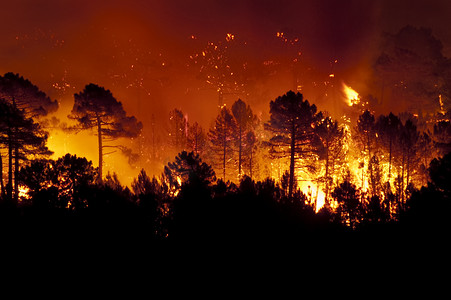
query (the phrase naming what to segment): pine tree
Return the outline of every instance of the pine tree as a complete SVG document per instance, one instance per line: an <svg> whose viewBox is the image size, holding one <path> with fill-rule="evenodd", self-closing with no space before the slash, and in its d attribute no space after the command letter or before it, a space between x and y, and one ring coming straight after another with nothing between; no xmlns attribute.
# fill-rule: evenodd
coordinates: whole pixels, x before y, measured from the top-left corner
<svg viewBox="0 0 451 300"><path fill-rule="evenodd" d="M306 160L311 159L315 152L313 145L314 137L314 132L313 130L316 125L318 117L316 113L316 106L303 99L303 94L290 92L270 102L270 120L264 127L273 133L273 137L269 141L272 156L276 158L285 157L290 157L290 168L289 189L288 196L292 198L295 176L294 174L296 162L302 159ZM311 164L307 164L302 167L308 168L312 168Z"/></svg>
<svg viewBox="0 0 451 300"><path fill-rule="evenodd" d="M112 145L104 145L104 140L107 139L110 141L120 138L131 138L136 137L141 133L142 127L142 123L137 121L134 116L127 116L121 102L117 101L109 90L106 90L102 87L91 83L85 86L84 90L78 94L74 94L74 104L71 113L68 117L77 121L82 129L90 129L94 128L97 130L99 154L99 171L98 178L101 183L103 176L103 149Z"/></svg>
<svg viewBox="0 0 451 300"><path fill-rule="evenodd" d="M339 205L337 213L341 220L348 224L353 230L360 219L361 208L360 197L360 191L356 187L356 186L347 180L346 180L335 188L331 195L336 200Z"/></svg>
<svg viewBox="0 0 451 300"><path fill-rule="evenodd" d="M388 179L390 182L392 171L392 161L395 150L396 144L396 140L400 134L401 123L400 119L396 116L391 113L387 116L381 115L378 119L376 123L376 130L378 135L378 139L383 148L388 155Z"/></svg>
<svg viewBox="0 0 451 300"><path fill-rule="evenodd" d="M255 144L255 133L252 137L252 134L248 136L248 134L253 130L255 126L257 121L257 117L253 114L252 110L249 105L245 105L247 104L239 98L232 106L232 113L236 121L237 126L236 143L238 150L238 175L241 176L242 174L242 168L244 152L244 148L246 147L248 141ZM252 151L250 151L249 154L252 155Z"/></svg>
<svg viewBox="0 0 451 300"><path fill-rule="evenodd" d="M169 143L173 150L177 153L185 149L187 142L187 131L188 127L187 121L182 111L178 109L173 109L169 114Z"/></svg>
<svg viewBox="0 0 451 300"><path fill-rule="evenodd" d="M19 109L6 101L0 99L0 144L4 145L8 150L8 183L6 187L6 194L3 189L4 185L2 181L2 195L9 200L13 199L17 201L18 197L18 173L21 160L26 160L29 156L48 155L52 154L46 146L48 133L42 130L39 124L34 122L34 120L25 116L24 111ZM14 161L14 175L13 172L13 159ZM13 185L14 187L14 195L13 192Z"/></svg>
<svg viewBox="0 0 451 300"><path fill-rule="evenodd" d="M8 126L12 132L9 135L10 140L8 144L8 160L9 164L8 169L9 179L9 183L12 184L12 179L13 157L14 159L14 174L19 173L20 160L24 158L19 148L23 142L28 142L33 143L37 141L21 141L14 139L19 138L20 129L17 127L15 128L10 126L23 126L28 122L22 123L21 118L29 120L33 118L33 123L41 118L58 109L58 104L56 100L52 100L36 86L29 81L18 74L7 73L3 76L0 76L0 99L11 106L9 118L11 118ZM18 189L17 179L14 183L15 196L17 199ZM46 135L39 126L38 135ZM12 197L12 188L10 185L9 190L10 190L9 197ZM32 127L37 125L33 125L27 124ZM23 116L16 116L20 114ZM13 121L15 119L18 123ZM33 130L31 127L29 130Z"/></svg>
<svg viewBox="0 0 451 300"><path fill-rule="evenodd" d="M343 149L344 129L339 127L337 121L333 121L331 117L323 117L315 128L315 132L318 139L318 146L319 158L324 161L324 172L325 194L325 204L329 206L329 196L335 170L338 165L343 162L344 151Z"/></svg>
<svg viewBox="0 0 451 300"><path fill-rule="evenodd" d="M405 188L410 184L411 178L412 173L415 168L416 162L416 153L418 145L417 145L419 138L419 133L417 130L417 128L409 118L405 123L401 131L401 135L399 140L400 144L401 152L402 153L400 162L401 170L401 203L404 204L405 200Z"/></svg>
<svg viewBox="0 0 451 300"><path fill-rule="evenodd" d="M58 108L58 103L56 100L52 100L36 86L29 81L18 74L6 73L4 76L0 76L0 97L11 104L15 103L15 106L19 109L23 111L26 117L37 118L46 116L50 113L55 112Z"/></svg>
<svg viewBox="0 0 451 300"><path fill-rule="evenodd" d="M365 179L364 172L365 168L370 171L369 178L373 177L372 176L371 171L368 167L372 156L374 152L376 134L375 119L373 114L369 110L365 110L359 117L357 121L357 125L355 129L354 139L357 143L360 150L360 153L363 157L363 162L361 163L362 171L362 186L364 186Z"/></svg>
<svg viewBox="0 0 451 300"><path fill-rule="evenodd" d="M188 125L187 148L191 151L202 156L204 153L206 149L207 145L207 138L205 133L202 127L196 122L195 121L193 125Z"/></svg>
<svg viewBox="0 0 451 300"><path fill-rule="evenodd" d="M220 112L215 121L215 126L209 130L208 136L212 146L212 149L217 156L216 163L217 166L222 169L223 181L226 181L226 171L227 163L232 159L233 151L233 143L236 131L237 125L235 120L230 111L227 107L223 107Z"/></svg>

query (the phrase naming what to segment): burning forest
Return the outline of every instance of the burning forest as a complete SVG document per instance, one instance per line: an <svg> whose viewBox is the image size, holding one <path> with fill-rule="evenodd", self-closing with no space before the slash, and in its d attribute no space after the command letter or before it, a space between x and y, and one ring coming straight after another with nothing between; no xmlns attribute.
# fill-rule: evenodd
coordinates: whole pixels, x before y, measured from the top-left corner
<svg viewBox="0 0 451 300"><path fill-rule="evenodd" d="M229 2L215 1L208 7L200 0L190 6L182 1L170 1L165 4L117 1L83 7L84 1L44 1L48 4L38 8L31 0L4 5L17 20L5 15L1 20L6 24L0 32L0 182L3 219L44 217L52 220L71 215L91 225L105 222L128 233L138 227L151 241L230 239L289 237L296 240L304 232L353 232L376 226L386 231L389 225L410 223L449 228L451 139L451 34L437 16L450 12L451 6L445 1L423 2L432 9L423 12L414 4L411 12L401 19L390 1L345 1L339 5L333 1L283 1L278 4L254 1ZM415 12L427 14L429 22L418 23Z"/></svg>

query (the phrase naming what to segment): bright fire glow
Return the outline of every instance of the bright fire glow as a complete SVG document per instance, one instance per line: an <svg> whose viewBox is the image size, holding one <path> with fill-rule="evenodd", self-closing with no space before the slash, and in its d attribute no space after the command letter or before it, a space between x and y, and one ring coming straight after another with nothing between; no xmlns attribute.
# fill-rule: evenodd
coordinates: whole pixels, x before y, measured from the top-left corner
<svg viewBox="0 0 451 300"><path fill-rule="evenodd" d="M30 199L30 197L29 193L30 189L28 187L20 185L18 188L19 192L18 196L20 200L21 199Z"/></svg>
<svg viewBox="0 0 451 300"><path fill-rule="evenodd" d="M233 40L234 40L235 36L234 34L228 33L227 33L226 37L226 41L229 42Z"/></svg>
<svg viewBox="0 0 451 300"><path fill-rule="evenodd" d="M300 180L299 182L298 180L298 185L302 193L303 193L307 196L307 200L309 204L313 206L316 212L318 212L323 206L325 202L325 194L321 188L322 187L318 187L317 183L315 183L311 181Z"/></svg>
<svg viewBox="0 0 451 300"><path fill-rule="evenodd" d="M343 87L343 91L346 98L346 99L348 106L351 106L360 102L360 97L359 93L349 86L348 86L344 83L342 83Z"/></svg>

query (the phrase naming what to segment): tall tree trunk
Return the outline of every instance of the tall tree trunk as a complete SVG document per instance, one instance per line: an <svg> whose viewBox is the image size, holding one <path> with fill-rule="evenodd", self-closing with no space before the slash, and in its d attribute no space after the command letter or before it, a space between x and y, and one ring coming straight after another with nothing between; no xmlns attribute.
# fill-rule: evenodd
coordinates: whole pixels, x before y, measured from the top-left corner
<svg viewBox="0 0 451 300"><path fill-rule="evenodd" d="M290 159L290 172L289 185L289 189L288 193L289 198L292 198L294 185L294 175L295 165L294 167L295 161L295 144L296 140L295 131L295 122L293 119L292 124L291 132Z"/></svg>
<svg viewBox="0 0 451 300"><path fill-rule="evenodd" d="M252 148L251 146L250 156L249 167L250 165L249 171L250 171L249 175L250 173L250 178L252 178L253 174L252 169L252 165L253 153Z"/></svg>
<svg viewBox="0 0 451 300"><path fill-rule="evenodd" d="M103 179L103 154L102 135L102 130L100 117L97 117L98 136L99 157L99 170L98 179L99 183L102 183Z"/></svg>
<svg viewBox="0 0 451 300"><path fill-rule="evenodd" d="M368 130L367 142L368 152L368 168L370 172L369 180L370 182L373 177L373 170L371 164L371 147L370 130ZM371 194L373 193L373 189L371 184L372 183L368 182L368 187L371 187Z"/></svg>
<svg viewBox="0 0 451 300"><path fill-rule="evenodd" d="M224 127L223 136L223 177L224 183L226 180L226 137L226 131Z"/></svg>
<svg viewBox="0 0 451 300"><path fill-rule="evenodd" d="M401 202L403 206L404 204L404 183L405 165L405 151L403 151L402 160L402 168L401 185L400 191L401 195Z"/></svg>
<svg viewBox="0 0 451 300"><path fill-rule="evenodd" d="M406 189L409 185L410 179L410 157L411 157L410 153L410 149L408 149L407 154L406 171Z"/></svg>
<svg viewBox="0 0 451 300"><path fill-rule="evenodd" d="M240 123L239 128L239 161L238 159L239 167L239 175L241 178L241 172L242 156L242 127Z"/></svg>
<svg viewBox="0 0 451 300"><path fill-rule="evenodd" d="M198 129L196 126L195 131L194 141L194 145L193 149L195 154L198 154L199 153L198 148L198 137L199 139L198 133Z"/></svg>
<svg viewBox="0 0 451 300"><path fill-rule="evenodd" d="M5 200L5 188L3 178L3 162L1 152L0 154L0 190L1 188L0 195L1 199Z"/></svg>
<svg viewBox="0 0 451 300"><path fill-rule="evenodd" d="M393 133L388 133L390 134L389 147L389 166L388 177L388 181L390 181L391 177L391 168L392 162L391 164L392 160L392 138L391 134Z"/></svg>
<svg viewBox="0 0 451 300"><path fill-rule="evenodd" d="M8 174L7 193L7 199L8 201L12 200L13 176L13 140L11 129L9 129L8 132Z"/></svg>
<svg viewBox="0 0 451 300"><path fill-rule="evenodd" d="M329 147L330 147L327 143L326 148L326 156L325 175L325 204L328 208L329 206L329 201L328 197L329 191L329 184L330 186L329 179ZM318 189L317 192L318 194Z"/></svg>
<svg viewBox="0 0 451 300"><path fill-rule="evenodd" d="M17 143L16 143L14 151L15 153L15 157L14 155L15 160L14 177L14 200L17 204L19 192L18 182L19 164L19 147Z"/></svg>

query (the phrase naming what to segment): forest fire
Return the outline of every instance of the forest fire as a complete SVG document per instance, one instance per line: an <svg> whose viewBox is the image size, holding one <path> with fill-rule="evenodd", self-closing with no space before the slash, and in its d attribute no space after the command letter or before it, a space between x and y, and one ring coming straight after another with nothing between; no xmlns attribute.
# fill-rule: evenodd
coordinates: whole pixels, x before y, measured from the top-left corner
<svg viewBox="0 0 451 300"><path fill-rule="evenodd" d="M20 201L23 201L23 199L31 199L31 196L29 195L30 189L28 187L24 186L19 186L19 193L18 198L19 196Z"/></svg>
<svg viewBox="0 0 451 300"><path fill-rule="evenodd" d="M356 105L354 104L359 104L360 100L360 96L358 92L357 92L349 86L348 86L344 83L342 83L343 91L345 95L346 100L348 105L351 106Z"/></svg>
<svg viewBox="0 0 451 300"><path fill-rule="evenodd" d="M451 64L449 42L439 40L431 29L403 24L384 34L376 28L375 13L354 6L366 8L370 4L334 5L292 3L273 7L267 3L256 9L254 2L238 7L212 4L218 11L209 15L201 15L206 8L173 7L169 4L145 4L132 1L124 5L119 1L100 14L96 3L90 12L74 4L85 19L73 25L54 11L55 18L32 29L19 26L10 34L2 32L0 88L0 200L20 209L53 210L82 215L104 211L116 215L138 211L151 220L152 234L158 238L181 234L185 221L194 232L209 222L218 226L219 220L233 228L232 219L242 226L260 222L269 227L270 219L279 220L282 227L294 220L321 217L352 231L363 225L398 222L427 187L446 199L447 188L433 172L445 172L442 167L451 148ZM237 17L232 23L225 12L229 10ZM311 13L299 19L300 7ZM361 47L371 42L370 51ZM342 25L335 26L338 17Z"/></svg>

